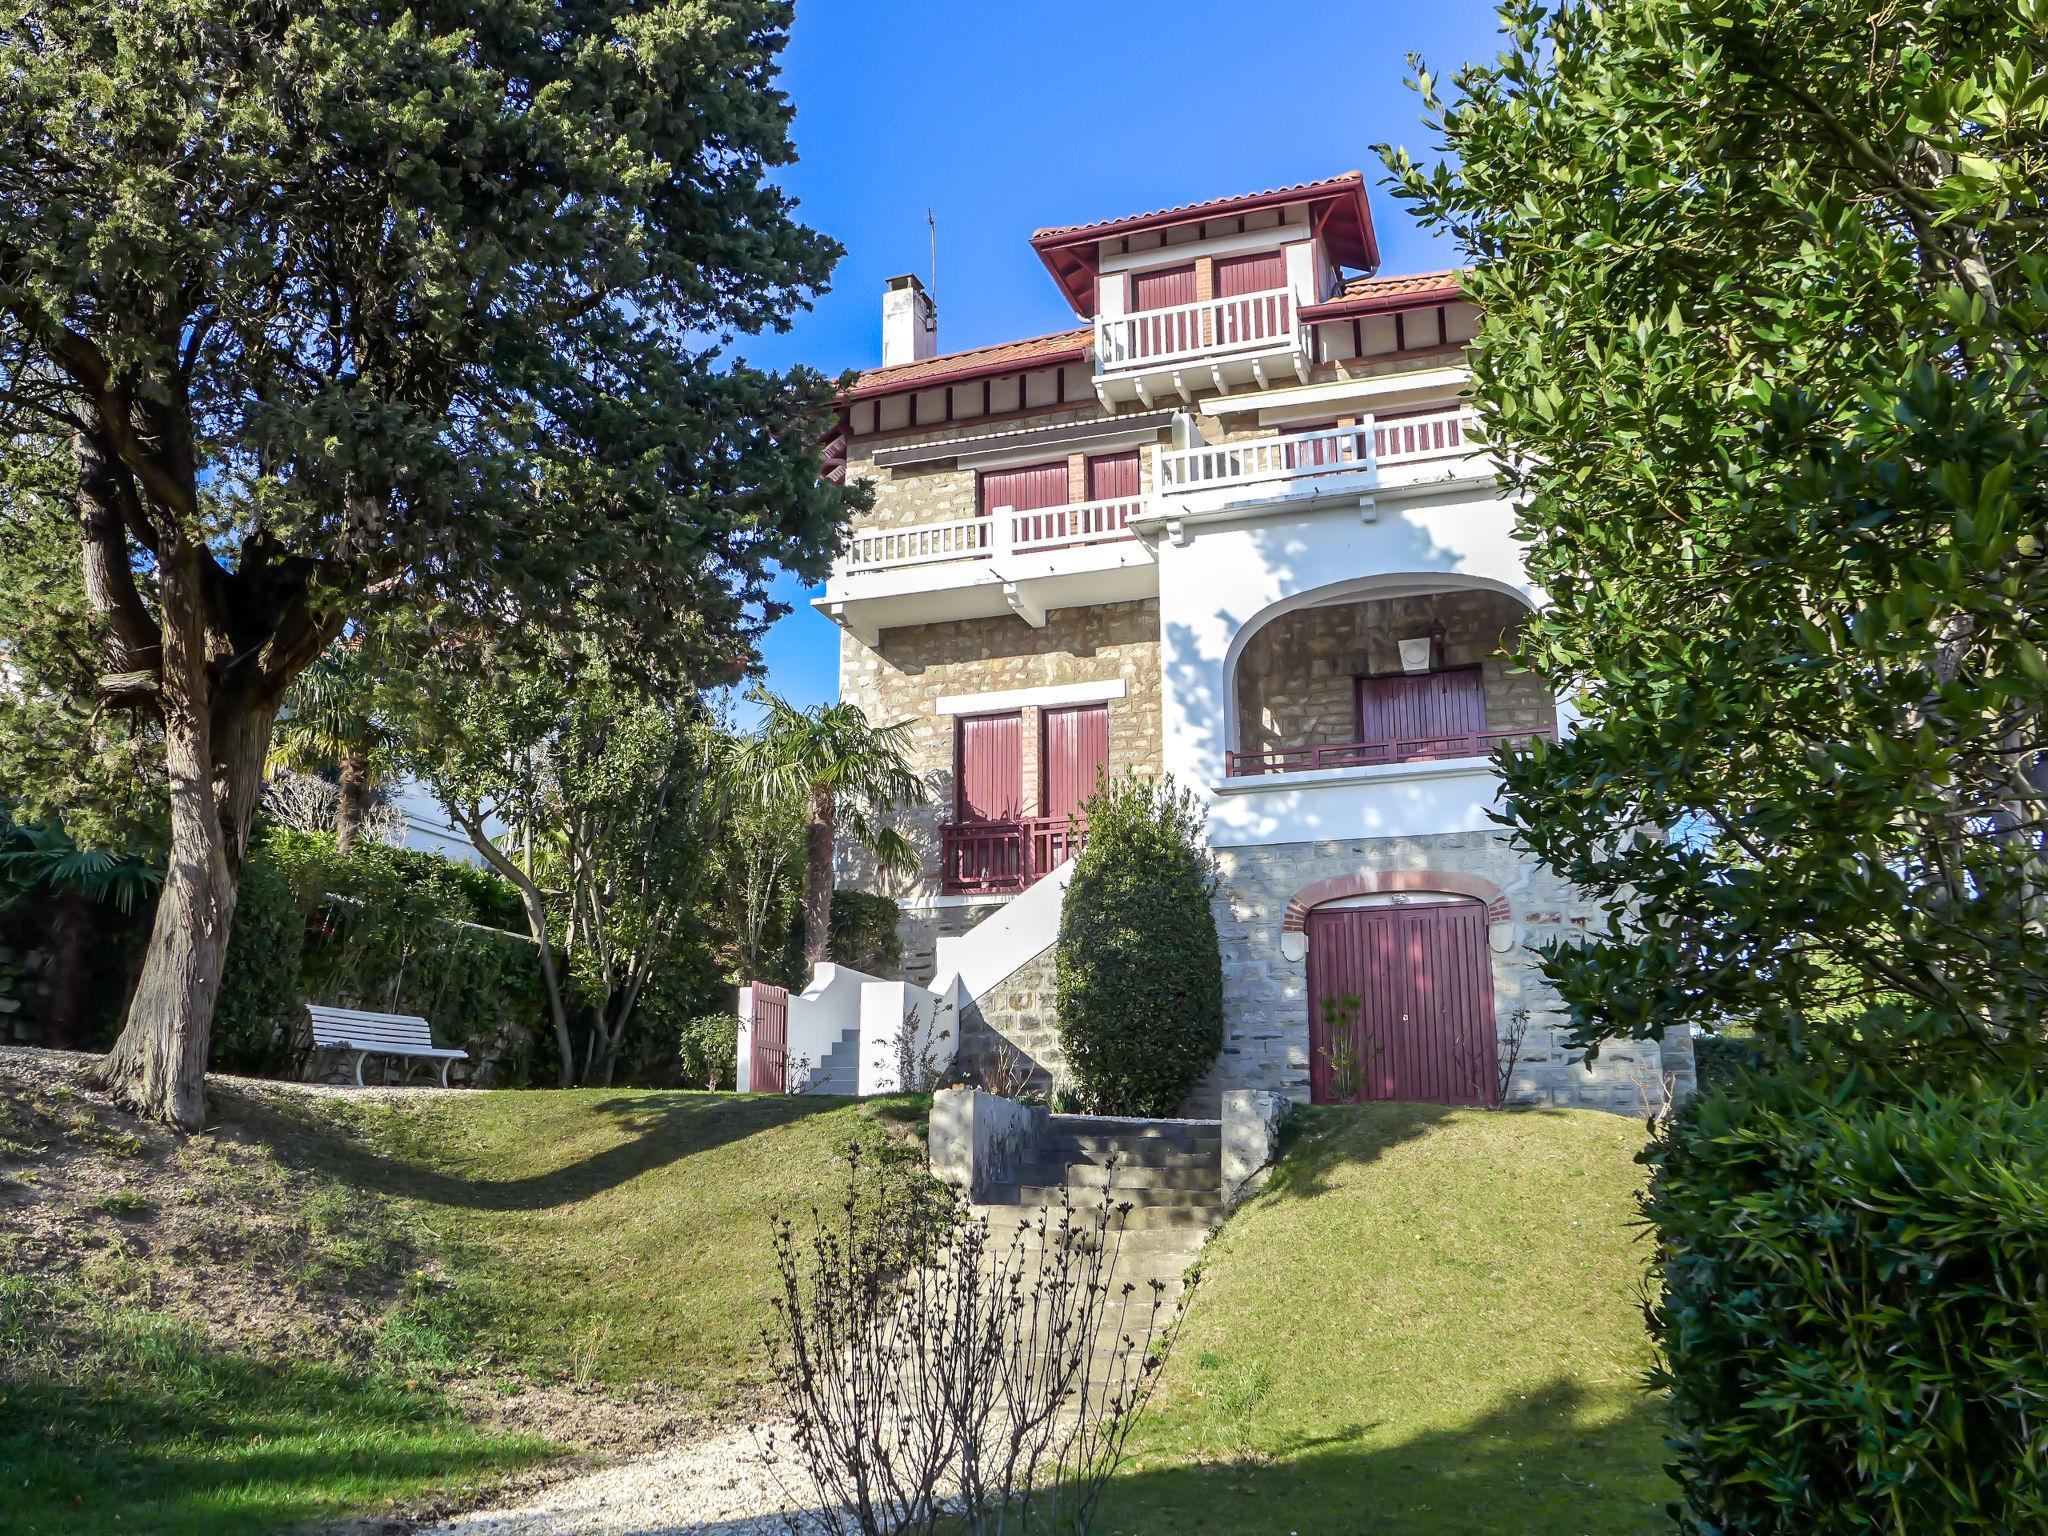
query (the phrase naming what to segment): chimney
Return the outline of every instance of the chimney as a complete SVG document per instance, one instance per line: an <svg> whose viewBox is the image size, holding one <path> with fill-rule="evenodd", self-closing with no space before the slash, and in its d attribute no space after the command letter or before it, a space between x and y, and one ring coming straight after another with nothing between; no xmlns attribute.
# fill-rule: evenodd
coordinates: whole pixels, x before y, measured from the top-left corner
<svg viewBox="0 0 2048 1536"><path fill-rule="evenodd" d="M887 279L883 300L882 363L884 367L928 359L936 354L936 314L933 302L916 276L907 274Z"/></svg>

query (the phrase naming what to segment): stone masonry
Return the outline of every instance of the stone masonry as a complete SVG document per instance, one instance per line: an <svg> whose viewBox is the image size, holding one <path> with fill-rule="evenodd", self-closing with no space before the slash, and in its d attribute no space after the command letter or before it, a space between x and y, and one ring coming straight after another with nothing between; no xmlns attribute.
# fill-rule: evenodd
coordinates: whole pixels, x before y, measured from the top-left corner
<svg viewBox="0 0 2048 1536"><path fill-rule="evenodd" d="M971 1079L985 1083L996 1080L998 1064L1010 1053L1031 1067L1029 1088L1044 1094L1061 1078L1063 1061L1057 1030L1055 952L1048 948L967 1009L961 1027L958 1065Z"/></svg>
<svg viewBox="0 0 2048 1536"><path fill-rule="evenodd" d="M1431 873L1450 877L1443 889L1458 896L1477 884L1499 888L1507 911L1491 925L1496 1030L1505 1030L1523 1008L1530 1020L1508 1096L1514 1101L1638 1113L1661 1104L1667 1067L1680 1093L1691 1088L1690 1041L1626 1043L1604 1049L1592 1068L1557 1044L1564 1020L1554 993L1540 975L1533 944L1585 931L1598 915L1566 886L1513 848L1503 834L1459 832L1409 838L1347 840L1220 849L1216 913L1224 959L1226 1043L1216 1070L1190 1101L1189 1113L1213 1113L1222 1091L1266 1088L1305 1101L1309 1092L1309 1013L1306 966L1299 944L1285 943L1289 904L1309 887L1366 876L1399 873L1404 888L1427 898Z"/></svg>
<svg viewBox="0 0 2048 1536"><path fill-rule="evenodd" d="M1555 722L1555 704L1538 678L1511 665L1502 651L1517 633L1525 612L1513 599L1487 591L1459 591L1303 609L1274 618L1248 642L1238 666L1236 685L1241 750L1261 751L1355 741L1358 725L1355 686L1360 677L1402 671L1396 642L1443 630L1439 666L1481 666L1487 730L1528 729Z"/></svg>

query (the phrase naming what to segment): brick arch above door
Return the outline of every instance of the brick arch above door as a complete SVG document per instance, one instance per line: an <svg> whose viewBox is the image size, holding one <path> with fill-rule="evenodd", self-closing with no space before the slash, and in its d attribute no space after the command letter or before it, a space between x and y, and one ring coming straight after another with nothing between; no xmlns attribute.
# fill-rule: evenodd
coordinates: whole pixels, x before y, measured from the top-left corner
<svg viewBox="0 0 2048 1536"><path fill-rule="evenodd" d="M1287 903L1282 932L1304 933L1309 911L1317 905L1358 896L1391 893L1430 893L1468 897L1486 904L1489 924L1509 921L1511 914L1505 891L1498 884L1476 875L1428 870L1364 871L1312 883L1298 890Z"/></svg>

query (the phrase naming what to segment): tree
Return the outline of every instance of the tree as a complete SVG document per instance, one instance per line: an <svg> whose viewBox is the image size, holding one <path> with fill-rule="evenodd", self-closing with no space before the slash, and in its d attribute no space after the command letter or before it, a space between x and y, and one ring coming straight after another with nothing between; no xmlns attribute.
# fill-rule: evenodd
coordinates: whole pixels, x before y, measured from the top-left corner
<svg viewBox="0 0 2048 1536"><path fill-rule="evenodd" d="M11 453L66 452L100 702L144 712L162 740L172 852L141 981L103 1076L127 1103L184 1127L201 1122L207 1031L274 716L288 686L352 620L392 624L439 665L490 675L573 619L588 642L669 676L737 675L772 608L764 582L774 567L819 576L850 496L823 479L816 446L830 388L812 374L775 378L720 355L732 333L780 325L825 281L837 247L800 225L766 171L791 159L789 103L773 86L791 7L769 1L603 0L564 9L485 0L389 7L350 0L309 8L208 0L167 8L134 0L50 0L0 11L0 114L14 127L0 160L0 428Z"/></svg>
<svg viewBox="0 0 2048 1536"><path fill-rule="evenodd" d="M759 797L805 808L806 824L802 915L806 963L813 966L828 960L835 849L840 833L871 852L883 869L915 867L915 849L889 822L897 807L922 803L927 789L908 764L908 723L872 726L858 705L843 703L802 710L763 690L754 696L768 713L742 758L742 773L754 783Z"/></svg>
<svg viewBox="0 0 2048 1536"><path fill-rule="evenodd" d="M394 741L376 706L374 677L369 673L359 638L340 639L293 681L286 693L275 727L268 769L313 773L334 769L339 789L334 825L337 855L347 856L362 828L374 793L388 778Z"/></svg>
<svg viewBox="0 0 2048 1536"><path fill-rule="evenodd" d="M1121 775L1106 781L1086 803L1087 837L1064 898L1055 950L1058 1031L1065 1063L1088 1109L1100 1114L1172 1116L1219 1055L1224 1040L1221 947L1211 906L1215 882L1202 805L1192 793L1162 781Z"/></svg>
<svg viewBox="0 0 2048 1536"><path fill-rule="evenodd" d="M495 686L463 695L464 705L422 713L409 765L430 788L487 865L515 886L536 945L565 1088L579 1081L609 1084L641 997L713 890L728 801L730 743L693 696L676 703L648 698L630 677L567 646L554 664L503 678Z"/></svg>
<svg viewBox="0 0 2048 1536"><path fill-rule="evenodd" d="M1860 0L1711 0L1549 8L1517 2L1502 10L1506 51L1460 72L1448 97L1425 72L1418 83L1456 170L1385 152L1401 194L1473 257L1467 288L1484 315L1473 353L1475 397L1520 509L1519 533L1550 606L1527 627L1523 659L1586 716L1572 738L1507 758L1505 811L1523 845L1608 908L1606 931L1545 951L1578 1045L1733 1019L1785 1053L1883 1057L1932 1070L1949 1061L2035 1060L2048 984L2044 902L2044 704L2048 704L2048 411L2041 392L2048 335L2047 16L2036 3L1897 7Z"/></svg>

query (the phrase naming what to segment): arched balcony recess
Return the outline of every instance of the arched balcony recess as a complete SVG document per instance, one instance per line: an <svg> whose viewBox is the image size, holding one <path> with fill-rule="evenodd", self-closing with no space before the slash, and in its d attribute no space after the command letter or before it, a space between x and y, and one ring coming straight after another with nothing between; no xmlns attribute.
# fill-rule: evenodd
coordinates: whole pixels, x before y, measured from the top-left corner
<svg viewBox="0 0 2048 1536"><path fill-rule="evenodd" d="M1485 756L1502 743L1556 735L1557 702L1537 678L1514 667L1507 655L1529 611L1521 600L1489 585L1328 588L1271 608L1243 628L1226 658L1227 777L1236 778Z"/></svg>

